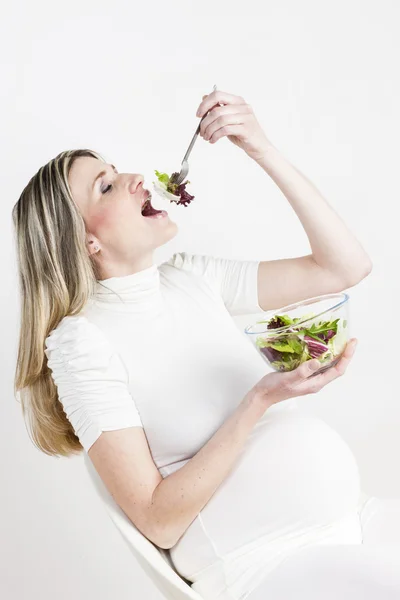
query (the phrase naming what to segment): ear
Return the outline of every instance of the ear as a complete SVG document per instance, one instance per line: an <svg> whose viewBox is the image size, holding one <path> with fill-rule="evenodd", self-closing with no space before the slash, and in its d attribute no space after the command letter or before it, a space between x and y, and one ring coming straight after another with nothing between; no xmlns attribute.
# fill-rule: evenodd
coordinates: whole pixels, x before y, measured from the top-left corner
<svg viewBox="0 0 400 600"><path fill-rule="evenodd" d="M86 240L89 255L92 255L96 253L100 250L100 245L96 238L95 238L91 236Z"/></svg>

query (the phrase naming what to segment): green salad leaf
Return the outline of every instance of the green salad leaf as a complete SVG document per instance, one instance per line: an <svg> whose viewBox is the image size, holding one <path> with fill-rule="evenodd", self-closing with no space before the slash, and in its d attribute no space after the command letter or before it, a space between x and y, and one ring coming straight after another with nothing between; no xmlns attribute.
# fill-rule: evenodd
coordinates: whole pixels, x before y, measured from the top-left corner
<svg viewBox="0 0 400 600"><path fill-rule="evenodd" d="M267 347L272 348L281 352L298 353L298 354L303 352L303 345L300 341L297 336L282 336L274 338L268 339L263 339L258 343L259 347Z"/></svg>
<svg viewBox="0 0 400 600"><path fill-rule="evenodd" d="M271 319L257 322L261 323L267 323L267 332L256 337L256 345L274 369L281 371L291 371L307 360L317 358L324 364L342 352L346 341L346 336L343 331L347 324L339 318L329 321L319 320L313 315L308 315L301 318L292 318L287 315L275 315ZM309 321L314 318L316 320L310 325L302 325L300 321Z"/></svg>
<svg viewBox="0 0 400 600"><path fill-rule="evenodd" d="M287 315L275 315L272 319L259 321L256 323L267 323L269 324L271 329L274 328L282 327L298 323L301 319L300 318L296 318L292 319Z"/></svg>
<svg viewBox="0 0 400 600"><path fill-rule="evenodd" d="M186 206L194 199L194 196L188 193L185 186L191 182L187 180L179 185L174 181L179 177L179 173L174 173L170 176L166 173L160 172L155 169L155 173L158 179L160 185L164 190L177 197L176 203ZM170 197L171 203L173 201Z"/></svg>
<svg viewBox="0 0 400 600"><path fill-rule="evenodd" d="M170 178L168 174L164 173L160 173L159 171L155 170L155 173L160 183L164 183L167 187L170 179Z"/></svg>

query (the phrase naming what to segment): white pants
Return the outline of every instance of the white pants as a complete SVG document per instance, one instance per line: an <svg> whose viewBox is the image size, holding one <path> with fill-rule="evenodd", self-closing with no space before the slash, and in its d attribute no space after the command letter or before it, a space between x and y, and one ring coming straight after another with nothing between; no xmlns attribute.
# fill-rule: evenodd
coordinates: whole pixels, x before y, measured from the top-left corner
<svg viewBox="0 0 400 600"><path fill-rule="evenodd" d="M314 546L300 550L288 558L271 573L247 596L245 600L400 600L400 499L380 499L372 496L366 503L360 513L363 537L363 544L353 545Z"/></svg>

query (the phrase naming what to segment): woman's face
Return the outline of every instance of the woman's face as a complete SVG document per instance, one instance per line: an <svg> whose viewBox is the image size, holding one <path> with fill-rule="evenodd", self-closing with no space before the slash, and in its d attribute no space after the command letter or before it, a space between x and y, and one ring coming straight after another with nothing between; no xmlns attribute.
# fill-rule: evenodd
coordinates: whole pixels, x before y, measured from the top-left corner
<svg viewBox="0 0 400 600"><path fill-rule="evenodd" d="M153 265L153 251L174 237L178 229L176 224L167 216L156 218L144 217L141 213L142 205L149 192L143 188L144 177L138 174L120 173L111 165L92 157L81 157L75 160L69 175L69 183L73 198L85 222L87 233L88 250L90 254L96 254L103 278L126 275ZM99 252L95 251L98 246Z"/></svg>

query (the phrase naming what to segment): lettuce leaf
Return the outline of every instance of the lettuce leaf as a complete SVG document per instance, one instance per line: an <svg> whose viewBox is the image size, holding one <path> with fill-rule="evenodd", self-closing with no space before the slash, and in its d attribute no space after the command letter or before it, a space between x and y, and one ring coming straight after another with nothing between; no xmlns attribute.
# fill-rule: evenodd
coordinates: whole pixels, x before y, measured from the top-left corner
<svg viewBox="0 0 400 600"><path fill-rule="evenodd" d="M164 173L160 173L159 171L155 170L155 173L159 181L167 186L170 180L170 178L168 174Z"/></svg>
<svg viewBox="0 0 400 600"><path fill-rule="evenodd" d="M179 185L174 182L178 176L180 174L176 172L171 175L171 177L166 173L162 173L156 170L155 169L155 173L159 181L160 186L168 192L180 199L175 202L179 205L180 203L186 207L195 197L187 192L186 186L191 182L187 180ZM171 202L176 200L170 199Z"/></svg>
<svg viewBox="0 0 400 600"><path fill-rule="evenodd" d="M281 352L285 352L301 354L303 351L304 345L297 336L291 336L284 335L273 338L267 339L258 338L257 343L258 347L267 347L272 348Z"/></svg>
<svg viewBox="0 0 400 600"><path fill-rule="evenodd" d="M330 321L313 322L308 328L301 325L296 327L297 322L304 320L305 316L301 318L291 318L287 315L276 315L271 319L257 322L267 324L268 333L259 335L256 339L256 345L274 368L281 371L288 371L295 368L307 360L317 357L322 364L335 357L338 350L342 351L346 336L342 332L347 323L340 323L340 318ZM281 332L273 331L285 326L287 329ZM315 315L309 315L310 319Z"/></svg>

